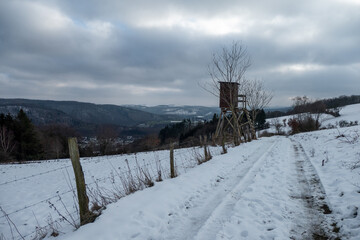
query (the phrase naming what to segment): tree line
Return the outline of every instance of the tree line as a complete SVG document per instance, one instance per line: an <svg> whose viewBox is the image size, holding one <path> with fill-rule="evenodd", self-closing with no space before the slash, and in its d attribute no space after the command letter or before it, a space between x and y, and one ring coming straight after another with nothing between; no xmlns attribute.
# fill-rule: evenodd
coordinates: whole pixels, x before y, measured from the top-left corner
<svg viewBox="0 0 360 240"><path fill-rule="evenodd" d="M68 155L67 146L67 138L76 135L75 130L72 129L64 125L50 125L42 127L42 128L34 126L22 108L14 118L9 114L0 114L0 161L13 161L36 160L65 157Z"/></svg>
<svg viewBox="0 0 360 240"><path fill-rule="evenodd" d="M360 95L356 95L346 96L343 95L338 97L313 101L311 101L308 97L304 96L300 97L300 96L294 98L293 101L294 103L291 109L285 112L279 111L270 111L266 113L267 118L274 118L284 116L301 113L319 111L330 114L334 116L339 116L339 112L341 108L347 105L355 104L360 103Z"/></svg>
<svg viewBox="0 0 360 240"><path fill-rule="evenodd" d="M26 114L22 108L17 115L13 116L9 114L0 114L0 162L15 161L26 161L52 159L69 158L68 145L68 137L78 137L80 155L86 157L104 155L111 155L131 152L137 149L131 143L132 139L144 135L150 135L157 129L142 130L141 132L136 128L131 129L113 125L98 125L95 130L95 134L83 136L73 128L65 124L51 124L38 126L34 125ZM151 143L157 145L156 141L152 139ZM130 136L131 140L126 140L126 136Z"/></svg>
<svg viewBox="0 0 360 240"><path fill-rule="evenodd" d="M318 130L322 128L320 118L322 114L329 114L335 117L339 117L341 108L347 105L360 103L360 96L353 95L351 96L342 96L335 98L313 101L306 96L298 96L292 99L293 101L293 105L292 109L279 116L285 116L292 115L287 121L284 118L282 124L278 118L279 115L276 111L267 115L272 117L271 124L276 128L277 134L285 134L280 130L287 125L291 128L291 134ZM347 121L340 121L340 126L349 126L356 125L359 123L357 121L348 123Z"/></svg>
<svg viewBox="0 0 360 240"><path fill-rule="evenodd" d="M192 123L189 119L183 120L182 122L169 125L160 130L159 135L159 144L167 144L171 142L179 142L179 144L184 145L183 143L187 143L191 142L195 144L200 144L200 137L207 136L207 139L212 139L212 136L215 132L220 117L215 113L210 121L206 121L200 122L196 124ZM266 122L266 114L264 110L256 109L257 114L256 115L250 110L250 119L255 115L256 117L254 122L256 130L260 130L267 127ZM243 122L247 122L246 116L244 117Z"/></svg>
<svg viewBox="0 0 360 240"><path fill-rule="evenodd" d="M66 125L56 124L41 126L35 126L31 121L23 110L20 110L16 116L0 114L0 162L11 161L23 161L66 158L69 157L67 139L70 137L81 137L73 128ZM193 122L189 119L185 119L181 122L167 125L158 131L158 133L149 134L142 138L136 139L131 143L118 142L118 135L116 129L112 126L99 126L97 132L97 136L91 137L95 141L90 141L88 136L87 141L79 140L79 148L81 156L90 156L107 155L136 152L153 150L165 148L169 143L178 142L182 147L199 145L201 137L207 136L207 139L211 140L219 120L218 114L214 114L213 118L208 121ZM265 121L266 115L264 110L257 110L255 125L257 129L264 129L266 126Z"/></svg>

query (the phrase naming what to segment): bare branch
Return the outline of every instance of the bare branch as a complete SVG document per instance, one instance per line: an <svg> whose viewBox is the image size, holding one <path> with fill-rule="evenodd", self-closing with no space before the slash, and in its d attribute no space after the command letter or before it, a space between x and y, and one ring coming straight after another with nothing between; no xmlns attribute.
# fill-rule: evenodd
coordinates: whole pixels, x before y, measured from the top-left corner
<svg viewBox="0 0 360 240"><path fill-rule="evenodd" d="M230 48L223 47L221 52L213 54L213 58L211 64L208 65L208 71L211 78L210 83L206 83L201 87L213 95L219 97L220 93L220 87L219 82L239 83L241 88L245 80L244 75L249 67L251 66L251 59L248 53L247 48L242 45L241 42L234 42Z"/></svg>
<svg viewBox="0 0 360 240"><path fill-rule="evenodd" d="M1 150L6 154L11 154L15 146L14 136L11 130L4 126L1 126L0 129L0 150Z"/></svg>
<svg viewBox="0 0 360 240"><path fill-rule="evenodd" d="M244 92L247 96L248 105L251 111L252 110L261 109L265 108L269 104L273 97L273 96L272 92L265 91L264 82L259 80L253 80L251 81L247 81L245 85L244 86Z"/></svg>
<svg viewBox="0 0 360 240"><path fill-rule="evenodd" d="M263 109L268 106L273 97L273 93L266 90L264 86L264 82L259 80L247 80L246 83L243 88L244 93L242 94L246 94L247 98L247 102L248 106L252 112L253 116L254 121L257 115L259 110Z"/></svg>

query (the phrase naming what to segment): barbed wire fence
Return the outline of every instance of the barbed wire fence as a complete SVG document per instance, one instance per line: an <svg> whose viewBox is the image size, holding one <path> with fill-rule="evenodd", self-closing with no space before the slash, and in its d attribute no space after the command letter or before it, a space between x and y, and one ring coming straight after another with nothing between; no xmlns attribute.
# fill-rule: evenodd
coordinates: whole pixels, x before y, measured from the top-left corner
<svg viewBox="0 0 360 240"><path fill-rule="evenodd" d="M67 170L73 166L69 165L64 166L0 183L0 187L12 184L21 184L21 181L30 181L34 178L40 176L61 171L64 176L64 180L69 190L61 192L56 191L56 193L41 200L36 201L9 212L0 205L0 240L11 239L15 240L30 239L41 239L49 234L53 236L58 235L61 227L65 224L69 225L73 228L77 228L80 224L79 210L77 204L77 199L76 187L74 187L74 178ZM119 155L131 158L131 160L125 159L121 166L115 166L110 159L115 159L120 156L102 157L101 162L107 162L110 166L110 170L108 176L96 178L93 175L90 182L86 183L86 187L93 210L97 211L125 196L132 192L127 191L129 180L136 182L136 187L134 191L140 190L152 186L156 182L161 181L170 177L170 171L169 156L170 143L164 147L168 150L148 151L154 153L151 158L147 157L139 161L138 157L139 153ZM183 173L199 164L196 157L201 156L201 146L187 147L195 143L189 142L176 143L174 151L175 167L178 175ZM44 209L48 208L49 211L46 223L39 223L35 213L38 208ZM30 210L35 220L35 225L28 227L31 223L23 222L17 222L12 219L23 219L15 216L18 215L31 215ZM211 155L220 155L220 147L213 147ZM92 162L87 157L86 160L82 159L82 163L85 168ZM54 218L51 213L55 214L58 217ZM150 180L153 184L145 183ZM9 233L5 236L6 228ZM158 156L161 152L162 157ZM97 158L89 158L92 160ZM28 230L32 227L33 230Z"/></svg>

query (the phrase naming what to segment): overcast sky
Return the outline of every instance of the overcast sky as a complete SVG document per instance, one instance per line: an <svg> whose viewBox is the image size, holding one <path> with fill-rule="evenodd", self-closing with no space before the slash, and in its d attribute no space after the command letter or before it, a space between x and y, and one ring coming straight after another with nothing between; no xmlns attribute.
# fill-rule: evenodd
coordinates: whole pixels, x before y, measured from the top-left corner
<svg viewBox="0 0 360 240"><path fill-rule="evenodd" d="M306 95L314 99L343 95L360 94L360 0L304 0L300 1L276 0L249 1L235 0L188 1L184 0L171 1L99 0L36 0L32 1L0 0L0 97L60 100L73 100L97 103L158 105L163 104L217 106L218 100L198 85L209 80L207 67L212 58L212 54L235 41L241 41L251 55L252 65L246 74L246 78L263 80L267 89L273 91L274 97L271 106L282 106L291 105L291 96Z"/></svg>

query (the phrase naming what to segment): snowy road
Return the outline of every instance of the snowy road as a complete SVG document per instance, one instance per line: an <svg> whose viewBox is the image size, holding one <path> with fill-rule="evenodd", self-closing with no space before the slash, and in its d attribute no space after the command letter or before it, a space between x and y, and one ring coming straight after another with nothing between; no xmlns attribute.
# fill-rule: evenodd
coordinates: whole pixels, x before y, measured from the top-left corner
<svg viewBox="0 0 360 240"><path fill-rule="evenodd" d="M170 231L170 235L168 239L213 239L220 230L224 221L232 216L236 204L241 195L246 189L247 186L252 182L264 160L276 143L271 143L273 144L266 145L265 148L257 149L256 153L240 166L231 169L226 176L219 176L218 185L215 185L213 189L205 194L191 199L191 201L187 202L187 206L184 210L174 222L175 225L183 225L182 229L178 229L181 231ZM186 216L192 216L189 221L186 220ZM177 223L178 219L181 221Z"/></svg>
<svg viewBox="0 0 360 240"><path fill-rule="evenodd" d="M246 144L236 148L230 149L228 154L216 157L211 161L197 167L175 179L165 181L153 187L126 197L111 205L96 222L85 226L73 233L62 236L60 239L93 239L95 235L97 239L196 239L200 240L227 239L335 239L336 234L332 231L334 220L328 208L327 199L319 177L299 142L283 137L272 137Z"/></svg>

